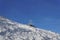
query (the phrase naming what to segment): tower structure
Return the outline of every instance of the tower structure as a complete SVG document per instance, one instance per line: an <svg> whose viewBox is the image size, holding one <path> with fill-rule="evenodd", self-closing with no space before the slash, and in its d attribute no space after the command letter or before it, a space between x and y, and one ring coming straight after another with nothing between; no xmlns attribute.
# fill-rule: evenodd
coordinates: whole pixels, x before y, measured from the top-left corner
<svg viewBox="0 0 60 40"><path fill-rule="evenodd" d="M28 25L34 27L35 27L32 22L32 20L29 20L29 21Z"/></svg>
<svg viewBox="0 0 60 40"><path fill-rule="evenodd" d="M29 23L27 24L32 25L32 20L29 20Z"/></svg>

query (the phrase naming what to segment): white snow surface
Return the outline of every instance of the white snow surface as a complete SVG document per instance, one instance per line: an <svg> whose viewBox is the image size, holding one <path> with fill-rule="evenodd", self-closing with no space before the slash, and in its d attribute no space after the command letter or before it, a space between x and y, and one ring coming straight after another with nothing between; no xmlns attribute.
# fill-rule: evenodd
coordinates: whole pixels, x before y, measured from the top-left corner
<svg viewBox="0 0 60 40"><path fill-rule="evenodd" d="M18 23L10 20L6 18L0 16L0 40L60 40L60 34L53 32L41 29L37 28L27 25Z"/></svg>

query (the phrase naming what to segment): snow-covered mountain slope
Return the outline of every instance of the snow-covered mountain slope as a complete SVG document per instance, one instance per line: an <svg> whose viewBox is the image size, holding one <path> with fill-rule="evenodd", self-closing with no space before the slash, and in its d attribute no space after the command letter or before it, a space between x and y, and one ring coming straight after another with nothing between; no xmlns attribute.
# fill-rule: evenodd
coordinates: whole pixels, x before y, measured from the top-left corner
<svg viewBox="0 0 60 40"><path fill-rule="evenodd" d="M0 40L60 40L60 34L59 34L49 31L37 28L32 27L27 25L21 24L10 20L2 17L0 17Z"/></svg>

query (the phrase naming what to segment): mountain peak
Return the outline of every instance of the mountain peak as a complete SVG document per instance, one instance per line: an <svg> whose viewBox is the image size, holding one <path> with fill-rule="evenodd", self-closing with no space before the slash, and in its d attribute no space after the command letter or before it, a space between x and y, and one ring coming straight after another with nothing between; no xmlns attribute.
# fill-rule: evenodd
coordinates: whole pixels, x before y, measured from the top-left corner
<svg viewBox="0 0 60 40"><path fill-rule="evenodd" d="M50 31L37 28L32 27L28 25L23 24L15 22L12 21L6 18L0 16L0 40L60 40L60 34L55 33Z"/></svg>

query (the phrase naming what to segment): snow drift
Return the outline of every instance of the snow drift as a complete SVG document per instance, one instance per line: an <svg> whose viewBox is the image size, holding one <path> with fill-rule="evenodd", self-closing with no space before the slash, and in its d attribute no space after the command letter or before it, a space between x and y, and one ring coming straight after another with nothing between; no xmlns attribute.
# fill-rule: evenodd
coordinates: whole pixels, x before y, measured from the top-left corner
<svg viewBox="0 0 60 40"><path fill-rule="evenodd" d="M49 31L37 28L32 27L28 25L21 24L10 20L6 18L0 17L0 40L60 40L60 34L58 34L54 32Z"/></svg>

